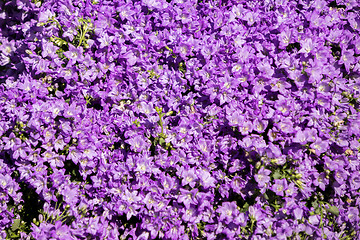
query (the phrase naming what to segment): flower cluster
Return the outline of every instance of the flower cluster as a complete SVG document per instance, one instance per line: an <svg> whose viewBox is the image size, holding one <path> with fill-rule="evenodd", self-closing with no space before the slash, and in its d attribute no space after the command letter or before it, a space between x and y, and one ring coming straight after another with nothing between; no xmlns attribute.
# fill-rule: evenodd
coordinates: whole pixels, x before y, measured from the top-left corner
<svg viewBox="0 0 360 240"><path fill-rule="evenodd" d="M299 239L358 239L360 230L360 4L357 0L259 0L255 1L235 0L72 0L13 0L0 2L0 238L15 239Z"/></svg>

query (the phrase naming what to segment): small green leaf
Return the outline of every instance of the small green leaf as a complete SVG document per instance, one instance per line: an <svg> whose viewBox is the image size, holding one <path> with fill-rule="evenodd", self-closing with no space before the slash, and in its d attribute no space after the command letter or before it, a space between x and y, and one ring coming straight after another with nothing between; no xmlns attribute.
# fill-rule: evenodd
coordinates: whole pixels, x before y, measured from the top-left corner
<svg viewBox="0 0 360 240"><path fill-rule="evenodd" d="M162 112L162 108L156 106L155 109L158 114L160 114Z"/></svg>
<svg viewBox="0 0 360 240"><path fill-rule="evenodd" d="M165 143L165 139L161 137L159 140L159 144L161 145Z"/></svg>
<svg viewBox="0 0 360 240"><path fill-rule="evenodd" d="M20 228L20 226L21 220L19 219L15 219L11 227L11 230L14 231L15 231Z"/></svg>
<svg viewBox="0 0 360 240"><path fill-rule="evenodd" d="M136 119L133 123L138 127L140 127L140 123L138 119Z"/></svg>
<svg viewBox="0 0 360 240"><path fill-rule="evenodd" d="M330 207L326 209L326 211L331 213L337 216L339 215L339 209L335 206L330 206Z"/></svg>
<svg viewBox="0 0 360 240"><path fill-rule="evenodd" d="M169 116L173 114L174 112L175 111L170 111L166 113L166 116Z"/></svg>
<svg viewBox="0 0 360 240"><path fill-rule="evenodd" d="M171 49L167 46L165 46L166 49L172 53L174 51Z"/></svg>
<svg viewBox="0 0 360 240"><path fill-rule="evenodd" d="M264 193L264 197L267 201L268 200L270 199L268 195L266 194L268 193Z"/></svg>
<svg viewBox="0 0 360 240"><path fill-rule="evenodd" d="M243 206L241 212L246 212L248 209L250 205L248 205L250 204L246 202Z"/></svg>
<svg viewBox="0 0 360 240"><path fill-rule="evenodd" d="M313 205L311 206L315 208L313 209L317 209L319 205L317 201L313 201L311 204Z"/></svg>
<svg viewBox="0 0 360 240"><path fill-rule="evenodd" d="M272 177L275 179L279 179L283 176L282 175L279 170L277 170L273 173Z"/></svg>

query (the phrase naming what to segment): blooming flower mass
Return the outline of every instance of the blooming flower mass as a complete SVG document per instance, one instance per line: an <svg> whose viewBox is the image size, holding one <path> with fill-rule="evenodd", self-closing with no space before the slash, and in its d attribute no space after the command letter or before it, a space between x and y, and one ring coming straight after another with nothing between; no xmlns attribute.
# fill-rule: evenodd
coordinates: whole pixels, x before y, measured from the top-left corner
<svg viewBox="0 0 360 240"><path fill-rule="evenodd" d="M356 0L127 0L9 0L0 2L0 239L190 239L298 239L360 239L360 2Z"/></svg>

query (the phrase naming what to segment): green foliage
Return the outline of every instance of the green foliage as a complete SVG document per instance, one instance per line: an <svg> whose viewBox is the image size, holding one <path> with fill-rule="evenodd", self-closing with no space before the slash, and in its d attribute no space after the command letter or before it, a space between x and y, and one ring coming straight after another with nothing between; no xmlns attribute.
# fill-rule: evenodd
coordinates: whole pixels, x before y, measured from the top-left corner
<svg viewBox="0 0 360 240"><path fill-rule="evenodd" d="M183 73L184 75L186 72L186 63L183 61L182 60L179 64L179 71Z"/></svg>
<svg viewBox="0 0 360 240"><path fill-rule="evenodd" d="M73 41L73 42L75 46L77 42L77 46L83 46L86 48L90 47L89 46L87 43L87 41L89 37L88 33L92 32L94 29L94 27L92 23L91 24L91 19L87 19L81 18L79 19L80 25L77 29L78 33L75 37Z"/></svg>
<svg viewBox="0 0 360 240"><path fill-rule="evenodd" d="M336 216L339 216L339 209L335 206L328 206L330 207L326 208L326 211Z"/></svg>
<svg viewBox="0 0 360 240"><path fill-rule="evenodd" d="M167 112L169 113L162 113L163 109L159 107L155 107L156 112L158 113L159 117L158 125L161 127L161 131L157 137L155 138L154 139L153 144L155 145L159 144L161 146L165 149L169 151L173 149L174 149L171 143L166 141L165 139L167 138L166 133L165 135L164 130L163 117L171 115L175 112L171 111Z"/></svg>

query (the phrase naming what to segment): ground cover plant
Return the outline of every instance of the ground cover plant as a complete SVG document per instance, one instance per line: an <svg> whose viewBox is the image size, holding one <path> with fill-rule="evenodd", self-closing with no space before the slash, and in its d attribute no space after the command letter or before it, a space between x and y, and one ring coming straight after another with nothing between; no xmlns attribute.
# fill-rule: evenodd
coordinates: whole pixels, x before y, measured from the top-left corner
<svg viewBox="0 0 360 240"><path fill-rule="evenodd" d="M303 239L359 239L360 169L360 109L360 3L356 0L259 0L255 1L231 0L206 1L182 0L46 0L2 0L0 7L0 239Z"/></svg>

